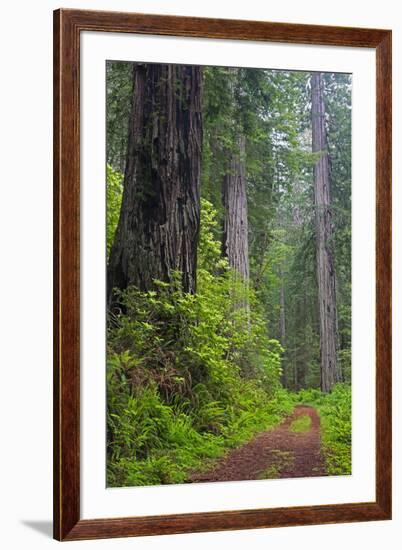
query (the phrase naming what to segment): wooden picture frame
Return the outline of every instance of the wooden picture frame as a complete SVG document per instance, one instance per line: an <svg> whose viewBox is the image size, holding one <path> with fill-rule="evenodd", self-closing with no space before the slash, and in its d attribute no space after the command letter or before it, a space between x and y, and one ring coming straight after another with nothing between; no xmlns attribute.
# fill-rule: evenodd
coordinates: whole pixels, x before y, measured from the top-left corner
<svg viewBox="0 0 402 550"><path fill-rule="evenodd" d="M54 537L58 540L71 540L243 529L391 519L391 31L386 30L305 25L256 21L226 20L111 12L60 9L54 12ZM80 519L80 33L84 31L131 33L191 37L369 48L376 49L376 499L372 502L180 514L157 516L92 519Z"/></svg>

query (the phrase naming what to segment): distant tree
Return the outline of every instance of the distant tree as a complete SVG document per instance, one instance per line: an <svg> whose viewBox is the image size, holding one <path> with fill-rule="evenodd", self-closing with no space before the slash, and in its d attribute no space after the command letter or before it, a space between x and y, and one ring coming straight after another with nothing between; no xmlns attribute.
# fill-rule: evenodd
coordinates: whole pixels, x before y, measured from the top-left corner
<svg viewBox="0 0 402 550"><path fill-rule="evenodd" d="M248 222L245 161L246 150L245 137L240 133L237 137L235 148L229 154L227 173L224 175L222 185L222 195L224 210L224 217L222 241L223 241L223 255L228 258L229 266L233 269L235 276L239 276L243 282L247 282L249 278L248 232Z"/></svg>
<svg viewBox="0 0 402 550"><path fill-rule="evenodd" d="M125 169L127 148L128 126L133 96L133 63L129 62L115 61L106 61L106 85L107 101L106 120L107 142L106 152L107 154L107 163L116 171L123 173Z"/></svg>

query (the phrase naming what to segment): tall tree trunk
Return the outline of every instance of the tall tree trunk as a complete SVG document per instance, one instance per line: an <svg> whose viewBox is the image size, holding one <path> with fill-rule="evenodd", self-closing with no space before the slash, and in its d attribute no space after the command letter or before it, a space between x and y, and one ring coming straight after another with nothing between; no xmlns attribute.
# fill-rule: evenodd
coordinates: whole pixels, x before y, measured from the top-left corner
<svg viewBox="0 0 402 550"><path fill-rule="evenodd" d="M316 163L314 169L315 224L316 228L316 267L318 287L319 314L320 326L321 366L321 388L323 392L329 392L333 386L341 379L337 361L337 318L336 295L336 278L334 262L333 243L333 231L331 205L329 171L329 162L325 126L325 110L323 92L323 82L321 73L312 73L311 82L312 104L312 151L320 153L320 158Z"/></svg>
<svg viewBox="0 0 402 550"><path fill-rule="evenodd" d="M294 391L298 391L300 389L298 386L298 376L297 355L298 349L297 344L295 338L293 340L294 344L293 345L293 366L294 386Z"/></svg>
<svg viewBox="0 0 402 550"><path fill-rule="evenodd" d="M202 69L196 66L151 64L136 64L133 73L133 97L121 213L108 267L108 296L111 303L113 288L123 289L132 284L143 290L152 289L154 279L170 281L174 270L182 271L183 290L194 294L196 287L196 259L200 217L200 180L202 129L201 107L202 93Z"/></svg>
<svg viewBox="0 0 402 550"><path fill-rule="evenodd" d="M286 319L285 296L285 289L283 273L282 267L280 270L281 283L280 292L280 317L279 321L280 335L280 342L286 353ZM287 382L286 369L282 367L282 372L281 381L283 386L287 387ZM284 363L284 357L283 360Z"/></svg>
<svg viewBox="0 0 402 550"><path fill-rule="evenodd" d="M223 235L223 255L228 258L229 266L235 271L235 276L239 276L243 282L247 282L249 278L248 235L248 221L246 187L245 160L245 140L244 136L239 134L237 138L236 147L231 153L227 172L223 178L222 193L224 212Z"/></svg>
<svg viewBox="0 0 402 550"><path fill-rule="evenodd" d="M280 299L280 338L282 347L285 347L286 343L286 321L285 298L285 291L283 277L282 268L281 270L281 276Z"/></svg>

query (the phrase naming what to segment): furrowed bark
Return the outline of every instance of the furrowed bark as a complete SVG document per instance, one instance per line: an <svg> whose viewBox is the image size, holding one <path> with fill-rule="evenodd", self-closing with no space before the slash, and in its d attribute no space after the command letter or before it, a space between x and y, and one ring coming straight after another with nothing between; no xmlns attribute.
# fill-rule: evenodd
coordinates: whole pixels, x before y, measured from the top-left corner
<svg viewBox="0 0 402 550"><path fill-rule="evenodd" d="M136 64L133 73L133 99L129 130L128 147L121 212L108 267L108 299L111 304L114 288L124 289L133 284L143 291L154 287L154 279L171 282L173 271L181 271L183 291L193 293L196 289L196 260L200 218L200 183L202 128L201 108L202 92L202 68L194 66L151 64Z"/></svg>
<svg viewBox="0 0 402 550"><path fill-rule="evenodd" d="M286 350L286 311L285 290L283 274L282 267L280 270L281 283L280 290L280 316L279 320L280 336L280 342L282 347ZM282 383L286 388L287 384L287 380L286 371L283 367L281 378Z"/></svg>
<svg viewBox="0 0 402 550"><path fill-rule="evenodd" d="M246 188L245 159L245 139L243 135L238 135L236 148L231 154L229 162L228 170L223 180L222 190L222 194L225 216L224 214L223 237L223 255L227 257L230 266L243 282L247 282L249 275L248 242L248 222Z"/></svg>
<svg viewBox="0 0 402 550"><path fill-rule="evenodd" d="M323 392L330 392L333 385L341 380L337 359L337 318L336 295L336 279L333 248L333 230L331 204L329 170L329 162L325 126L325 109L323 91L323 82L321 73L312 73L311 82L312 106L312 151L321 155L316 163L314 169L315 228L316 232L316 269L318 289L321 359L321 388Z"/></svg>

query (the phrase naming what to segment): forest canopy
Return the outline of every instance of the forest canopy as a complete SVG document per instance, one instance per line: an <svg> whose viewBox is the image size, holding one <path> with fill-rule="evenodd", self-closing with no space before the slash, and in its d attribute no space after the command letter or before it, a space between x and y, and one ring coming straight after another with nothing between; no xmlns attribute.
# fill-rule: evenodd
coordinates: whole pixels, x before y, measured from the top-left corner
<svg viewBox="0 0 402 550"><path fill-rule="evenodd" d="M347 74L118 62L107 62L107 292L108 314L107 368L108 404L108 484L114 486L203 481L200 471L209 472L226 451L252 440L257 433L273 429L296 408L309 405L321 418L321 444L325 464L310 475L350 473L351 331L351 76ZM270 464L265 477L279 477L287 472L285 464ZM294 432L309 430L310 417L296 421Z"/></svg>

